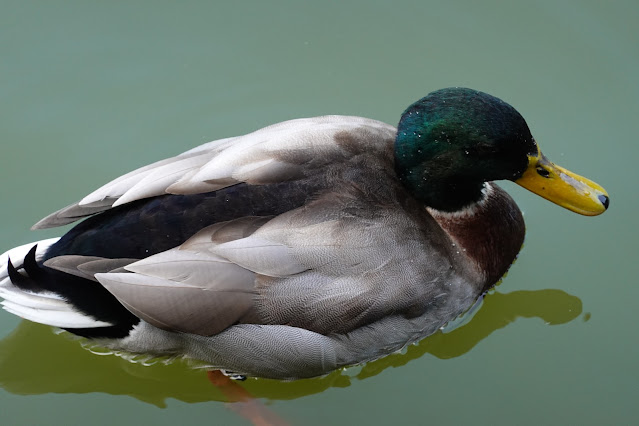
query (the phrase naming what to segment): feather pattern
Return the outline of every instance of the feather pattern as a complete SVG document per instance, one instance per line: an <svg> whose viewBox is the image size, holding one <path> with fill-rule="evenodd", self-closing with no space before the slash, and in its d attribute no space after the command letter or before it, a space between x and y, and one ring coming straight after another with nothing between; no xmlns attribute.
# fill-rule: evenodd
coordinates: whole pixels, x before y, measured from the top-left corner
<svg viewBox="0 0 639 426"><path fill-rule="evenodd" d="M433 300L445 305L448 296L458 301L457 288L450 283L479 279L477 271L470 269L453 269L450 261L451 243L444 233L431 230L427 240L438 244L423 242L423 233L433 225L433 220L415 210L409 217L399 203L403 195L401 187L390 188L372 199L360 196L361 186L349 184L324 195L306 206L272 218L244 218L212 225L199 232L180 246L127 265L123 268L130 273L100 273L95 278L135 315L160 328L202 335L215 334L237 323L286 324L325 334L355 329L390 314L421 315L432 307ZM388 274L401 277L397 286L387 285ZM384 205L378 205L380 195L385 196ZM421 281L424 285L414 286L415 281ZM352 210L344 215L347 205Z"/></svg>

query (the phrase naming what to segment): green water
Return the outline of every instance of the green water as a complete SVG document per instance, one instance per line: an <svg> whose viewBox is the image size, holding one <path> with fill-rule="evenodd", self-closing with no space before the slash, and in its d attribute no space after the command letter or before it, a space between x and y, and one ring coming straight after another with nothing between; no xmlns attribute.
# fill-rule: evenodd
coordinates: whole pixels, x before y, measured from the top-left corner
<svg viewBox="0 0 639 426"><path fill-rule="evenodd" d="M34 240L58 235L59 230L32 232L27 229L43 215L74 201L110 179L146 163L175 154L212 139L241 134L280 120L326 114L362 115L395 124L406 106L436 88L458 85L484 90L511 103L524 115L547 157L602 184L611 193L611 210L598 218L585 218L563 210L511 184L504 184L526 215L528 234L523 252L504 282L489 296L471 321L447 334L435 335L400 355L318 379L286 383L252 379L241 384L267 408L292 424L477 424L496 425L581 424L634 424L638 415L639 341L635 325L639 297L637 249L637 118L639 114L639 39L637 2L557 1L499 2L359 1L315 2L154 2L10 1L0 1L0 251ZM96 356L68 338L0 311L0 422L4 425L248 424L203 374L178 364L147 367L112 356Z"/></svg>

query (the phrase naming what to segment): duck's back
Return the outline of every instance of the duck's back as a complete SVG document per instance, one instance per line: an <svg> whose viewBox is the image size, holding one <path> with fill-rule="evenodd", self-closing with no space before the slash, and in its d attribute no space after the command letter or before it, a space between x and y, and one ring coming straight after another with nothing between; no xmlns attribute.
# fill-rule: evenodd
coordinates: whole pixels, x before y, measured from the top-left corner
<svg viewBox="0 0 639 426"><path fill-rule="evenodd" d="M393 127L378 121L358 117L325 116L282 122L243 136L213 141L172 158L160 161L127 174L107 184L75 203L46 217L35 225L36 229L58 226L88 217L65 235L47 251L42 260L64 255L75 255L141 259L177 246L206 226L248 216L273 217L294 209L345 183L360 181L368 185L387 180L390 176L374 175L375 170L392 172L394 131Z"/></svg>
<svg viewBox="0 0 639 426"><path fill-rule="evenodd" d="M179 155L136 170L110 182L87 196L80 201L50 215L33 227L44 228L62 225L87 217L45 251L39 250L37 264L29 259L25 263L32 271L20 284L31 291L53 291L82 312L101 322L119 323L117 327L77 329L71 331L88 336L111 336L125 333L139 321L93 278L95 273L108 271L178 246L202 229L213 224L248 217L272 218L297 208L352 179L367 180L362 175L369 167L392 167L392 146L395 130L392 126L373 120L358 117L327 116L293 120L273 125L243 136L213 141ZM111 263L94 264L89 268L86 262L100 259L114 259ZM23 264L23 259L12 257L18 270Z"/></svg>

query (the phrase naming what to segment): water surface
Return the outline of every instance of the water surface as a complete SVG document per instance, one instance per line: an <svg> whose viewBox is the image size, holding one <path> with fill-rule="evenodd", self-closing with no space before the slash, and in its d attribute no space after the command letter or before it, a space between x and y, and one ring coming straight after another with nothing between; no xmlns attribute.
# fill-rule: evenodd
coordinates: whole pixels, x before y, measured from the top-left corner
<svg viewBox="0 0 639 426"><path fill-rule="evenodd" d="M638 3L629 1L605 4L593 1L482 2L366 1L330 2L242 2L224 6L213 2L24 2L4 0L0 17L0 141L0 251L37 239L58 235L59 230L31 232L27 229L41 217L76 200L114 176L213 139L241 134L284 119L325 114L361 115L396 124L404 107L433 90L457 84L493 93L514 105L524 116L544 151L552 160L602 184L611 194L611 209L599 218L584 218L561 209L511 184L504 185L524 211L528 231L525 247L504 282L490 294L472 320L449 333L435 335L401 354L322 378L288 383L249 379L243 386L291 424L505 424L628 424L636 420L639 347L636 330L637 256L637 125L639 90L635 74L639 66ZM112 355L94 355L74 340L0 311L0 411L3 425L42 424L247 424L222 402L227 396L210 385L204 372L179 364L145 367Z"/></svg>

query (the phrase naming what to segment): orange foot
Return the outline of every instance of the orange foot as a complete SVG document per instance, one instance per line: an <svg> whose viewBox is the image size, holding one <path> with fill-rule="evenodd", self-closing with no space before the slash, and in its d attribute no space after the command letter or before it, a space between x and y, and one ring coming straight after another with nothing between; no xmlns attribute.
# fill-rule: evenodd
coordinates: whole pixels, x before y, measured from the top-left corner
<svg viewBox="0 0 639 426"><path fill-rule="evenodd" d="M228 401L227 405L230 409L249 421L256 426L287 426L286 422L266 407L235 381L226 376L218 369L213 371L207 371L207 376L210 382L219 389L224 394Z"/></svg>

